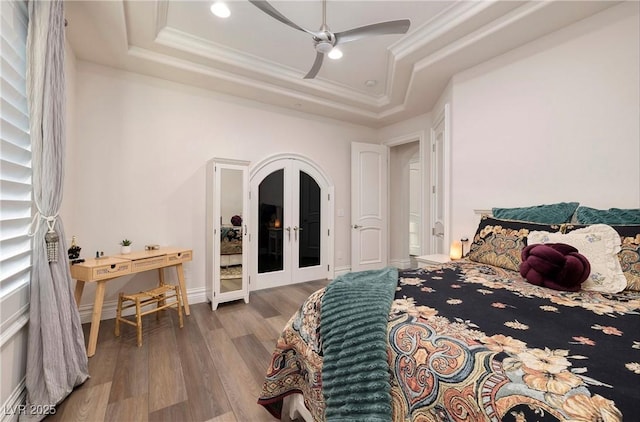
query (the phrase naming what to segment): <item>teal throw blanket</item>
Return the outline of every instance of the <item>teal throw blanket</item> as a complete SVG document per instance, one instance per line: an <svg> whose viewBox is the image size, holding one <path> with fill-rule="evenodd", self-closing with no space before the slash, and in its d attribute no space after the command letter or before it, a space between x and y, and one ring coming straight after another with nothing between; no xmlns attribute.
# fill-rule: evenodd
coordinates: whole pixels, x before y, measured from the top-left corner
<svg viewBox="0 0 640 422"><path fill-rule="evenodd" d="M350 273L338 277L326 287L321 306L320 334L322 339L323 357L322 379L327 421L391 421L390 373L387 361L387 330L388 316L398 281L398 269L388 267L384 269Z"/></svg>

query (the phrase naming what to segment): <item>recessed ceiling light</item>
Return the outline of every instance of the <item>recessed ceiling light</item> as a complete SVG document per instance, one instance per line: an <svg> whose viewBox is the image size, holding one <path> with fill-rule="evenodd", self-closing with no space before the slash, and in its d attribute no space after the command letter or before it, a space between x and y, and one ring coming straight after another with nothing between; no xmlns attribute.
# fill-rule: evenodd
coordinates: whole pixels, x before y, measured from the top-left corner
<svg viewBox="0 0 640 422"><path fill-rule="evenodd" d="M366 80L364 84L368 87L373 87L377 85L377 80Z"/></svg>
<svg viewBox="0 0 640 422"><path fill-rule="evenodd" d="M218 17L222 18L226 18L230 16L230 10L227 5L223 2L217 2L213 3L210 8L212 14L213 14Z"/></svg>
<svg viewBox="0 0 640 422"><path fill-rule="evenodd" d="M335 47L328 53L328 57L335 60L342 58L343 54L340 49L339 49Z"/></svg>

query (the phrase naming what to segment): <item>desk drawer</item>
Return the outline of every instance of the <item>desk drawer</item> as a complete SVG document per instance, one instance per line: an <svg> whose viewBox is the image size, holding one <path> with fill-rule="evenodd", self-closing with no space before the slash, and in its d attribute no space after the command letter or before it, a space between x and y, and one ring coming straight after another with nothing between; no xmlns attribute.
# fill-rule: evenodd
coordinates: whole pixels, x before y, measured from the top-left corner
<svg viewBox="0 0 640 422"><path fill-rule="evenodd" d="M124 263L109 264L102 266L92 268L92 275L91 279L96 280L112 278L121 276L127 274L131 272L131 266L130 262L122 262Z"/></svg>
<svg viewBox="0 0 640 422"><path fill-rule="evenodd" d="M192 251L190 250L186 250L184 251L173 253L171 253L167 255L168 265L172 265L184 262L191 261L192 259Z"/></svg>
<svg viewBox="0 0 640 422"><path fill-rule="evenodd" d="M158 256L135 260L131 262L132 272L139 272L149 270L151 269L164 267L167 263L166 256Z"/></svg>

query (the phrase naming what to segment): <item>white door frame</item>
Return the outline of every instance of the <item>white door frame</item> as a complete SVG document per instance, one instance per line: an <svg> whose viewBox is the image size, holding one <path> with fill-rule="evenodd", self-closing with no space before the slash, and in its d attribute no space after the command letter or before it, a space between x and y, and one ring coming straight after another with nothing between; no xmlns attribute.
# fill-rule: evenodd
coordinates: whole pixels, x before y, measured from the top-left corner
<svg viewBox="0 0 640 422"><path fill-rule="evenodd" d="M254 219L254 227L258 227L259 222L257 218L258 206L258 192L254 190L254 184L260 182L254 179L263 170L277 163L293 160L310 170L309 175L313 177L320 186L322 194L328 195L328 200L322 200L322 231L327 233L325 240L322 244L321 257L321 263L327 266L326 271L322 270L322 276L330 279L334 279L334 186L331 180L318 164L304 155L292 153L277 153L269 156L251 166L249 173L250 197L250 213ZM256 234L251 237L249 244L250 252L249 257L250 281L249 286L250 290L256 290L301 282L296 276L288 277L264 277L258 275L258 238L257 230L252 231ZM263 282L260 278L270 278Z"/></svg>
<svg viewBox="0 0 640 422"><path fill-rule="evenodd" d="M432 123L430 132L431 154L431 214L430 218L429 231L435 230L436 219L437 215L435 208L438 204L433 195L440 195L443 202L443 215L442 222L444 233L443 240L444 250L440 251L436 250L437 246L436 237L431 235L431 253L440 253L448 255L451 242L450 193L451 176L450 169L450 107L447 102ZM436 140L438 133L436 130L440 125L442 129L442 140L443 144L441 149L436 148ZM443 192L435 192L435 186L437 185L439 176L443 178L442 184L443 188ZM441 162L443 168L439 170L437 153L442 153Z"/></svg>

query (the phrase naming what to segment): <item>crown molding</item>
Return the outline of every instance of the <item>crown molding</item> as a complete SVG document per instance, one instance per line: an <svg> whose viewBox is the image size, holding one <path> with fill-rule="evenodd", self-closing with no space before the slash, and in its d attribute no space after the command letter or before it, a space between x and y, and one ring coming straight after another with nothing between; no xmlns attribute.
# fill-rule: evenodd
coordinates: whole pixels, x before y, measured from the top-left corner
<svg viewBox="0 0 640 422"><path fill-rule="evenodd" d="M404 58L429 44L446 33L452 28L462 24L472 17L492 6L496 1L474 1L470 2L462 2L456 3L438 14L415 31L390 46L390 52L399 60Z"/></svg>
<svg viewBox="0 0 640 422"><path fill-rule="evenodd" d="M222 81L250 88L265 93L270 93L285 96L290 99L300 101L318 106L329 108L360 117L369 120L374 121L378 119L379 113L352 106L322 98L296 90L253 79L252 78L214 68L139 47L133 46L128 49L129 56L149 62L191 72L209 77L218 81ZM256 98L246 97L252 99Z"/></svg>
<svg viewBox="0 0 640 422"><path fill-rule="evenodd" d="M480 28L455 41L427 56L415 63L415 71L419 71L439 62L463 49L479 42L483 39L517 22L551 4L547 2L531 2L523 5L499 18L492 21L484 25Z"/></svg>
<svg viewBox="0 0 640 422"><path fill-rule="evenodd" d="M326 82L321 79L314 79L311 86L309 81L303 79L299 71L240 51L223 46L170 27L165 27L157 35L155 41L158 45L175 49L214 61L256 72L267 77L296 87L300 89L310 89L318 91L327 96L338 97L343 101L360 104L364 107L378 108L387 104L388 100L350 89L338 84Z"/></svg>

